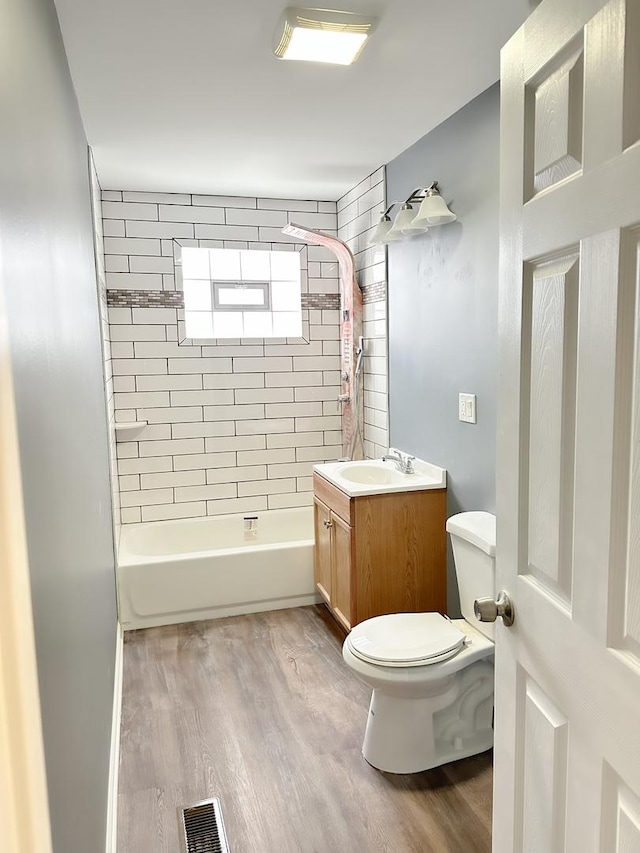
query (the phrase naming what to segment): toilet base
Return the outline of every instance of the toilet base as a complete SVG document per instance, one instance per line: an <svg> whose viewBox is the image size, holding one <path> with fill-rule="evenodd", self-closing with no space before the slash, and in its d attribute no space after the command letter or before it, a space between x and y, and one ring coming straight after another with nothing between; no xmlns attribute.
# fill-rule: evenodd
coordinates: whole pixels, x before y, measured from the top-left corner
<svg viewBox="0 0 640 853"><path fill-rule="evenodd" d="M386 694L378 689L373 689L362 752L365 760L379 770L399 774L417 773L453 761L486 751L493 746L492 714L493 710L493 667L489 662L479 661L460 673L451 686L441 695L422 698L407 698Z"/></svg>

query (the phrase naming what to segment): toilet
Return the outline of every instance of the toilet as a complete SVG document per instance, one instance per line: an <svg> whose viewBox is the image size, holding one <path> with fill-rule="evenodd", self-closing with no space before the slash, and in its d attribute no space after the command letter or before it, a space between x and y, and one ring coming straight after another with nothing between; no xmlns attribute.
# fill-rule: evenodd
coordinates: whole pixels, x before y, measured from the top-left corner
<svg viewBox="0 0 640 853"><path fill-rule="evenodd" d="M383 771L402 774L418 772L488 750L493 746L494 643L492 623L479 623L474 616L474 599L495 596L496 517L486 512L465 512L450 517L445 526L451 537L463 619L451 619L438 613L397 613L375 617L356 625L343 644L343 659L359 679L373 689L362 751L368 763Z"/></svg>

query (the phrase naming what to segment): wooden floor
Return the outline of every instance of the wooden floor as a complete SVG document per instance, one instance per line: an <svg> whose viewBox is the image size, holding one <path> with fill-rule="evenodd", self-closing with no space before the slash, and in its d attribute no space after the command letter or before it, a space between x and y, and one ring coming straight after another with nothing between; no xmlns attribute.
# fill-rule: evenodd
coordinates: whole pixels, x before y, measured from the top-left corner
<svg viewBox="0 0 640 853"><path fill-rule="evenodd" d="M220 796L231 853L409 853L483 853L490 851L491 761L489 753L419 774L396 776L375 770L362 759L361 749L370 693L347 669L341 659L342 636L323 607L306 607L126 633L119 801L118 853L180 853L177 808L211 796Z"/></svg>

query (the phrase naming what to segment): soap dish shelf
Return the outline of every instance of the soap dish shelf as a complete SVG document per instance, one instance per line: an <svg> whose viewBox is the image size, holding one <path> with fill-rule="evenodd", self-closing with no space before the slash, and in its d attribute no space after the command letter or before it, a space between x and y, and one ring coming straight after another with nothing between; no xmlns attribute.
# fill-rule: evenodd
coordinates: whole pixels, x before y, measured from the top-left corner
<svg viewBox="0 0 640 853"><path fill-rule="evenodd" d="M145 421L125 422L114 423L114 427L117 440L123 440L147 426L148 421L144 420Z"/></svg>

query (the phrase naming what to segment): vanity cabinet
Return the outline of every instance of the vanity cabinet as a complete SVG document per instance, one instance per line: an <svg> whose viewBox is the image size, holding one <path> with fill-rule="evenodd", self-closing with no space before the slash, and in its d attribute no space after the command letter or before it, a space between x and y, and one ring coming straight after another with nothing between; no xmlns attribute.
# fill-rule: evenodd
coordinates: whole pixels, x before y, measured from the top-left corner
<svg viewBox="0 0 640 853"><path fill-rule="evenodd" d="M347 631L351 628L351 582L352 547L354 543L353 530L344 520L319 499L315 497L314 504L315 547L315 577L317 589L331 609L335 617Z"/></svg>
<svg viewBox="0 0 640 853"><path fill-rule="evenodd" d="M314 496L314 526L315 544L314 561L316 586L319 592L326 601L330 603L332 586L332 539L331 530L333 522L331 510Z"/></svg>
<svg viewBox="0 0 640 853"><path fill-rule="evenodd" d="M446 611L446 488L350 497L316 473L314 479L315 575L317 589L336 619L347 632L358 623L374 616L400 611Z"/></svg>

